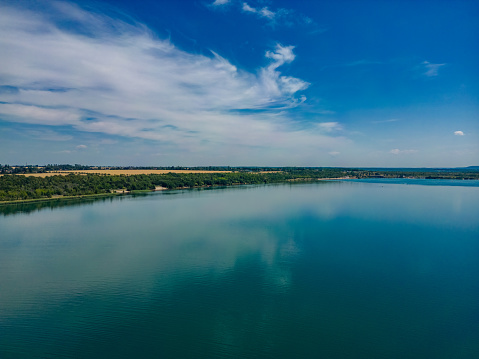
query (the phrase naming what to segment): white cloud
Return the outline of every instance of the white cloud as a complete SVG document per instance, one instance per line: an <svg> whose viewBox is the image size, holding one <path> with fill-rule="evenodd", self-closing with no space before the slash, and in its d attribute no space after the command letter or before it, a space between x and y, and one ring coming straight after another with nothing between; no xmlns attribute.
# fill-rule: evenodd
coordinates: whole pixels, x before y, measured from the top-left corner
<svg viewBox="0 0 479 359"><path fill-rule="evenodd" d="M87 146L82 144L77 146L76 147L77 150L82 150L87 148Z"/></svg>
<svg viewBox="0 0 479 359"><path fill-rule="evenodd" d="M428 77L433 77L438 76L438 71L440 67L446 65L444 64L434 64L427 61L425 61L421 64L424 66L425 70L424 75Z"/></svg>
<svg viewBox="0 0 479 359"><path fill-rule="evenodd" d="M342 125L337 122L324 122L318 124L319 128L324 131L327 132L339 131L343 129Z"/></svg>
<svg viewBox="0 0 479 359"><path fill-rule="evenodd" d="M263 7L259 12L262 16L267 18L271 20L275 17L275 13L271 11L266 7Z"/></svg>
<svg viewBox="0 0 479 359"><path fill-rule="evenodd" d="M297 25L307 27L311 33L321 33L326 30L317 27L319 26L309 17L298 13L293 10L282 8L272 9L266 6L262 7L261 6L255 7L251 5L247 2L243 2L239 0L234 1L230 0L226 3L233 5L229 8L234 8L248 14L253 14L258 18L266 21L269 26L283 25L288 27ZM219 5L223 5L224 0L220 0L220 4L213 3L214 7L218 7ZM265 1L256 1L256 3L265 3Z"/></svg>
<svg viewBox="0 0 479 359"><path fill-rule="evenodd" d="M334 157L340 155L340 152L336 151L331 151L329 152L328 153L328 154Z"/></svg>
<svg viewBox="0 0 479 359"><path fill-rule="evenodd" d="M257 11L256 9L250 6L246 3L243 3L242 8L243 11L248 12L256 13Z"/></svg>
<svg viewBox="0 0 479 359"><path fill-rule="evenodd" d="M464 132L462 131L456 131L455 130L454 135L459 136L464 136Z"/></svg>
<svg viewBox="0 0 479 359"><path fill-rule="evenodd" d="M300 105L306 98L298 93L310 86L307 82L291 76L283 76L279 67L294 61L293 46L276 45L275 49L264 54L270 63L252 73L241 70L215 52L210 56L187 53L179 49L167 40L159 39L142 24L129 24L98 14L86 12L74 4L55 3L43 13L35 13L29 10L0 6L0 49L0 77L2 84L17 90L0 93L0 117L7 121L40 125L69 127L76 131L93 132L158 141L186 152L204 156L230 148L232 153L245 146L270 147L270 156L315 148L329 148L347 140L340 137L332 138L317 132L298 130L286 112L276 111ZM76 21L75 29L82 28L80 33L71 32L56 24L57 19Z"/></svg>
<svg viewBox="0 0 479 359"><path fill-rule="evenodd" d="M78 123L80 116L76 110L55 109L39 107L35 105L12 104L6 103L0 103L0 114L14 122L37 124L58 126L56 125L72 125Z"/></svg>
<svg viewBox="0 0 479 359"><path fill-rule="evenodd" d="M275 70L286 63L290 63L296 58L293 52L294 46L283 46L277 43L275 51L267 51L265 55L268 58L274 60L270 65L260 71L260 78L262 83L262 87L268 92L274 94L292 94L305 89L309 86L309 83L293 77L285 76L281 76L280 72ZM301 100L302 103L305 99L304 97ZM270 105L275 105L272 101Z"/></svg>
<svg viewBox="0 0 479 359"><path fill-rule="evenodd" d="M393 149L389 152L392 154L397 155L407 155L414 154L418 152L419 151L411 149L403 150L397 149Z"/></svg>
<svg viewBox="0 0 479 359"><path fill-rule="evenodd" d="M276 68L286 63L292 62L295 58L295 56L293 52L294 46L289 46L283 47L282 45L278 44L276 46L276 50L275 52L267 51L266 53L266 57L276 60L274 64L270 66Z"/></svg>
<svg viewBox="0 0 479 359"><path fill-rule="evenodd" d="M267 7L259 8L255 8L249 5L248 3L244 2L242 5L242 10L245 12L253 13L260 17L265 18L271 21L275 19L277 13L272 11Z"/></svg>
<svg viewBox="0 0 479 359"><path fill-rule="evenodd" d="M210 5L217 6L224 5L228 3L231 0L216 0Z"/></svg>

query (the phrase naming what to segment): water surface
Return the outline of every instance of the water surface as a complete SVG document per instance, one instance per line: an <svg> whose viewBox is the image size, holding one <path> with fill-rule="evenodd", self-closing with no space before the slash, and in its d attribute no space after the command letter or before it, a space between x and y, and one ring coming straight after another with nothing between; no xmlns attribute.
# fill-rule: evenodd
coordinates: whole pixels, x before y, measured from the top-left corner
<svg viewBox="0 0 479 359"><path fill-rule="evenodd" d="M243 186L221 189L156 192L152 194L73 202L69 205L23 206L0 213L0 358L50 357L55 358L130 357L189 358L470 358L479 357L479 186L472 181L463 186L452 186L444 182L429 187L417 182L377 181L347 181L259 186Z"/></svg>

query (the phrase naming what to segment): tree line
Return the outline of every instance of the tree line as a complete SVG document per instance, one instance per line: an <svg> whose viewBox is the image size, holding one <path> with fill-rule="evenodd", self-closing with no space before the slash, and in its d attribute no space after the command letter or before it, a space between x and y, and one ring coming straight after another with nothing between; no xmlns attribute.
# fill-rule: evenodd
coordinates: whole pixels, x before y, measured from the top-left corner
<svg viewBox="0 0 479 359"><path fill-rule="evenodd" d="M159 187L170 189L203 187L210 186L226 186L244 184L259 184L276 183L294 180L299 180L348 177L353 178L415 178L438 179L474 179L479 180L479 171L457 172L395 171L375 171L356 169L334 168L278 168L275 172L269 168L267 172L244 169L239 172L232 172L214 173L210 172L200 173L180 173L121 175L91 174L79 174L57 175L43 177L27 176L19 174L8 174L0 176L0 202L41 199L61 197L71 197L139 191L153 190Z"/></svg>
<svg viewBox="0 0 479 359"><path fill-rule="evenodd" d="M145 190L153 190L158 187L163 187L169 189L202 187L207 186L225 186L243 184L261 184L282 182L288 180L306 178L323 178L345 176L344 171L336 169L325 169L321 170L303 170L275 172L258 172L254 173L248 172L216 173L179 173L123 175L87 174L74 174L39 177L19 175L4 175L0 177L0 201L9 201L35 199L69 196L76 196L127 192Z"/></svg>

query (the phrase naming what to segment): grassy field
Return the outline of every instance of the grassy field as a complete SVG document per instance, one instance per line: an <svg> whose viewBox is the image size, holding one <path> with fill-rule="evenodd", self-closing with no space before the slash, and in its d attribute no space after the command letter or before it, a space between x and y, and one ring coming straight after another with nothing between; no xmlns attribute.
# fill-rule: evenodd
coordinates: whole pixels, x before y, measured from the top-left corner
<svg viewBox="0 0 479 359"><path fill-rule="evenodd" d="M217 171L195 170L79 170L77 171L59 171L44 173L30 173L20 174L25 176L44 177L58 175L67 175L71 173L76 174L95 174L118 175L128 175L151 174L155 174L178 173L229 173L232 171Z"/></svg>

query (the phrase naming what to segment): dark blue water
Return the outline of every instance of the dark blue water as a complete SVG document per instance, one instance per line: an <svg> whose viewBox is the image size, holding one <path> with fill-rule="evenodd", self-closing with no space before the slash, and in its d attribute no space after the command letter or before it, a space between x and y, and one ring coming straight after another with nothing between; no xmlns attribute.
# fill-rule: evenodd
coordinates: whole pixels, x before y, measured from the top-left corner
<svg viewBox="0 0 479 359"><path fill-rule="evenodd" d="M209 190L172 191L55 206L10 208L0 213L0 358L90 358L94 357L225 358L479 358L479 181L470 181L464 186L453 186L446 182L429 181L425 183L376 180L371 182L327 182L289 185L249 186Z"/></svg>

